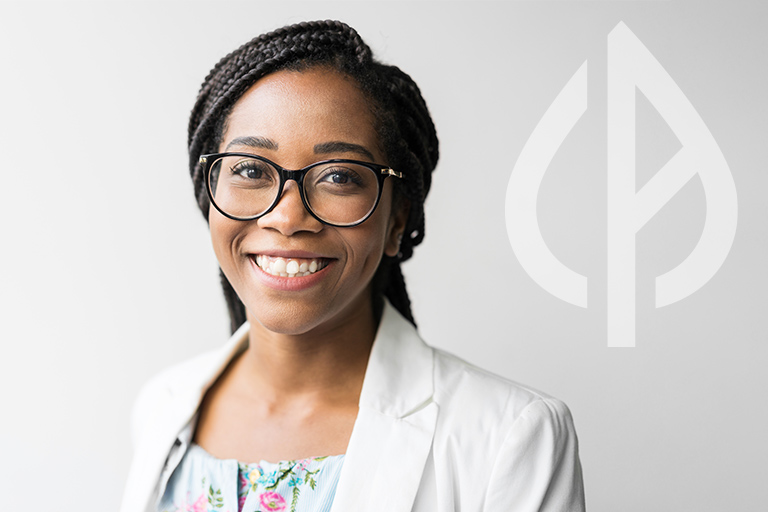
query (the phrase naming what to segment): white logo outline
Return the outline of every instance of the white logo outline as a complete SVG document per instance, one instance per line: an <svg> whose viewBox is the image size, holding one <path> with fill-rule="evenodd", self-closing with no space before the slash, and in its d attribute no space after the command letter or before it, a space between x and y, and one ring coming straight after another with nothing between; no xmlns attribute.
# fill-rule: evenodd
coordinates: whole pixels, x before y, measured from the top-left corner
<svg viewBox="0 0 768 512"><path fill-rule="evenodd" d="M656 308L670 305L696 292L714 276L723 264L733 244L737 223L737 198L735 184L726 160L710 131L685 95L652 54L624 23L620 22L608 35L607 152L607 319L609 347L635 347L636 308L636 233L689 181L698 174L703 184L707 207L703 232L693 251L675 268L656 278ZM507 188L505 213L507 232L512 248L522 267L537 284L556 297L579 307L587 308L587 278L566 267L553 255L544 242L538 223L536 207L538 192L543 177L557 150L587 109L587 61L585 61L561 90L531 134L514 166ZM635 90L640 90L668 124L683 146L639 191L635 192Z"/></svg>

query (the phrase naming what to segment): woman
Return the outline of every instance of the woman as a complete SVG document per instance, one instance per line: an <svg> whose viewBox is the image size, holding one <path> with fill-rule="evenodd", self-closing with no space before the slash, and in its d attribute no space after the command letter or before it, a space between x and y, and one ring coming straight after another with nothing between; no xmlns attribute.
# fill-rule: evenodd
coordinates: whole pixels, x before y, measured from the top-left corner
<svg viewBox="0 0 768 512"><path fill-rule="evenodd" d="M300 23L259 37L222 59L204 81L189 126L190 167L199 205L208 220L232 322L233 336L224 348L167 370L148 384L137 399L133 428L136 451L123 502L123 512L150 510L476 511L584 510L576 437L567 407L555 399L471 367L459 359L424 345L416 333L400 265L424 237L423 203L438 156L436 132L417 85L399 69L377 63L357 33L341 22Z"/></svg>

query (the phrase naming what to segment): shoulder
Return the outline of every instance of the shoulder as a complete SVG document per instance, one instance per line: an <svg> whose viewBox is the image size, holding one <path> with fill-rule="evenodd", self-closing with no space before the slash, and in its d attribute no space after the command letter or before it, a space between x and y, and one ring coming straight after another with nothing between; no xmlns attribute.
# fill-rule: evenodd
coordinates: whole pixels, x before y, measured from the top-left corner
<svg viewBox="0 0 768 512"><path fill-rule="evenodd" d="M226 367L234 356L238 354L247 338L247 324L232 336L226 344L216 349L198 355L166 368L151 378L142 386L134 403L131 419L131 430L134 446L139 442L143 432L151 429L156 419L164 416L163 412L171 408L178 408L193 414L206 390Z"/></svg>
<svg viewBox="0 0 768 512"><path fill-rule="evenodd" d="M464 476L460 487L485 489L487 500L505 510L526 510L529 504L536 503L538 510L560 510L563 503L569 503L567 510L583 511L583 490L577 438L570 411L562 401L542 392L476 367L451 354L434 348L434 400L439 408L433 451L437 467L459 462ZM511 492L515 487L526 492ZM532 500L518 503L521 499Z"/></svg>
<svg viewBox="0 0 768 512"><path fill-rule="evenodd" d="M454 438L465 436L477 449L484 445L489 455L498 451L511 435L519 438L524 435L539 435L548 430L555 438L562 439L575 435L570 410L562 401L543 392L477 367L452 354L434 348L434 401L439 405L441 422ZM479 442L477 433L482 428L484 442Z"/></svg>
<svg viewBox="0 0 768 512"><path fill-rule="evenodd" d="M436 401L449 408L458 406L470 411L488 410L503 423L516 420L524 414L540 408L547 410L556 417L569 416L569 411L563 402L539 390L505 378L475 366L454 355L439 349L432 348L434 355L434 380Z"/></svg>
<svg viewBox="0 0 768 512"><path fill-rule="evenodd" d="M475 434L479 422L485 423L484 429L502 436L519 419L526 415L534 414L548 417L557 424L566 424L571 418L566 404L547 394L477 367L454 355L426 344L413 325L403 318L391 305L387 304L366 375L371 393L380 402L383 397L394 403L407 402L409 406L419 406L428 395L439 408L438 427L448 429L454 437L464 431L469 435ZM408 407L401 407L402 411L413 410Z"/></svg>
<svg viewBox="0 0 768 512"><path fill-rule="evenodd" d="M179 397L179 392L185 384L197 379L190 379L190 376L201 376L205 374L204 370L215 357L215 352L208 352L173 365L164 369L149 379L141 388L134 403L131 418L131 433L134 446L141 442L142 434L155 419L161 416L163 411L167 410Z"/></svg>

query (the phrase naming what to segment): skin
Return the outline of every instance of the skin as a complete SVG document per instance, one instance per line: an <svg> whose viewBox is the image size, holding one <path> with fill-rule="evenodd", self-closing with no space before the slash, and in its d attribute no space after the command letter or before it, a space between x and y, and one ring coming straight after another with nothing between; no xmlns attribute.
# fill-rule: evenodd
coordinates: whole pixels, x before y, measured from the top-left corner
<svg viewBox="0 0 768 512"><path fill-rule="evenodd" d="M383 255L396 256L407 215L406 208L393 209L392 183L387 179L379 207L365 223L351 228L334 228L318 222L303 207L295 181L288 182L276 208L257 220L245 222L228 219L210 208L210 231L214 250L223 271L245 305L251 326L249 347L229 367L204 397L195 437L196 442L214 456L248 462L288 460L345 453L358 410L359 395L377 325L371 301L371 280ZM231 112L219 151L237 151L261 155L289 169L299 169L320 160L340 157L386 164L367 101L352 79L325 67L301 71L280 71L262 78L241 97ZM333 258L322 279L307 289L289 291L272 289L259 280L251 258L256 254L269 254L277 250L305 251ZM335 148L332 152L318 151L316 145L340 141L363 149ZM231 144L245 137L268 139L272 144Z"/></svg>

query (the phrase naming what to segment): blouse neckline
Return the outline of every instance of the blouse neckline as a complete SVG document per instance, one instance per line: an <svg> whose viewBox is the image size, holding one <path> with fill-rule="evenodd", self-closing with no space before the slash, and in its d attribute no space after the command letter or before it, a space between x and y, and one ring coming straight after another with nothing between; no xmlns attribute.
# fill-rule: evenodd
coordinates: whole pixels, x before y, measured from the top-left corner
<svg viewBox="0 0 768 512"><path fill-rule="evenodd" d="M203 458L219 462L235 461L239 464L249 466L274 467L288 465L305 462L325 460L330 460L328 461L343 459L346 454L340 454L328 456L315 456L297 459L287 459L276 462L267 461L263 459L257 462L247 462L232 458L222 459L211 454L196 442L191 442L188 449L190 451L194 451Z"/></svg>

